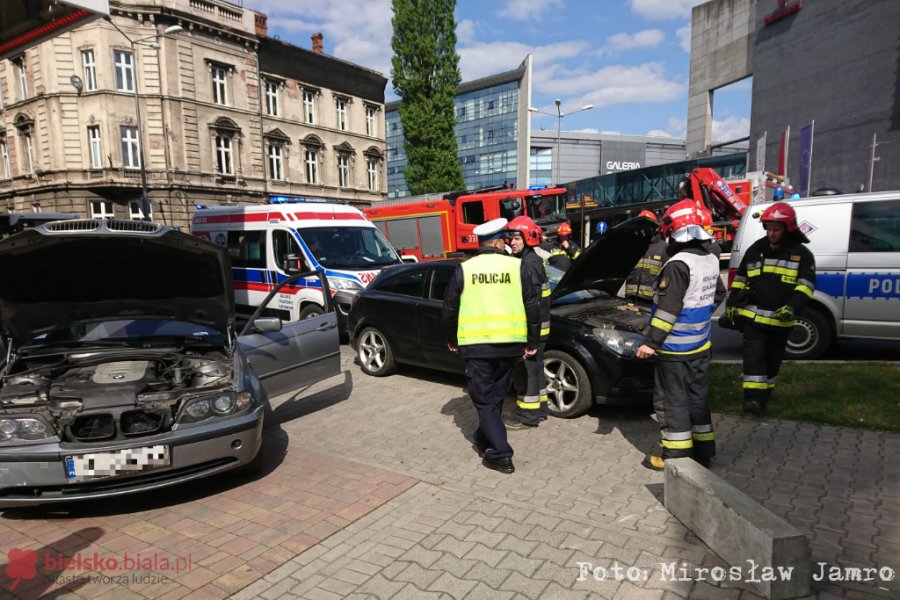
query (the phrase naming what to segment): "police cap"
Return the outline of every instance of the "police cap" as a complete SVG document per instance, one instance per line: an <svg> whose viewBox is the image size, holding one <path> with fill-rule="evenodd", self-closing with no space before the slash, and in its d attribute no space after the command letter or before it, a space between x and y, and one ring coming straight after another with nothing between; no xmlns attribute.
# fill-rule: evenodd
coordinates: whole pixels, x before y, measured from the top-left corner
<svg viewBox="0 0 900 600"><path fill-rule="evenodd" d="M485 241L505 236L508 222L506 218L497 218L482 224L474 228L473 233L478 237L479 241Z"/></svg>

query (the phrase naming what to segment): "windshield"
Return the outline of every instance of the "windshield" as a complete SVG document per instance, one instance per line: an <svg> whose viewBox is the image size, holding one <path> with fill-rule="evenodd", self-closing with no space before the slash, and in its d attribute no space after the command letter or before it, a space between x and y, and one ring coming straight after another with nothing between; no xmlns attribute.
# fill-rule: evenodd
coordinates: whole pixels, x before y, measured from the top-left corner
<svg viewBox="0 0 900 600"><path fill-rule="evenodd" d="M500 216L510 221L520 216L524 215L523 205L522 207L523 200L519 198L508 198L500 201Z"/></svg>
<svg viewBox="0 0 900 600"><path fill-rule="evenodd" d="M326 268L365 269L400 263L399 256L376 227L318 227L316 228L305 228L298 231L304 243L320 265Z"/></svg>
<svg viewBox="0 0 900 600"><path fill-rule="evenodd" d="M555 299L551 302L555 306L577 303L584 300L605 297L605 293L596 289L586 289L577 291ZM545 266L551 291L554 291L565 273L564 271L549 265Z"/></svg>
<svg viewBox="0 0 900 600"><path fill-rule="evenodd" d="M37 346L78 343L91 344L97 342L122 342L126 345L141 343L145 345L149 338L164 338L169 343L172 339L201 341L210 344L223 344L227 342L225 334L214 329L193 323L166 319L117 319L116 320L85 322L76 322L69 326L42 333L34 337L30 345Z"/></svg>
<svg viewBox="0 0 900 600"><path fill-rule="evenodd" d="M529 212L529 216L536 222L553 222L566 220L565 212L566 198L566 194L557 194L555 195L537 195L527 198Z"/></svg>

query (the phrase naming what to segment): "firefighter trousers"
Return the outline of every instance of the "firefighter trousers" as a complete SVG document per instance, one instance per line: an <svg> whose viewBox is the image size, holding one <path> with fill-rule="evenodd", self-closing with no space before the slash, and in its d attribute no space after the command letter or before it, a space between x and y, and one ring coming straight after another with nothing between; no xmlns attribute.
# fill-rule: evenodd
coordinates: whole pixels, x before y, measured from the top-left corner
<svg viewBox="0 0 900 600"><path fill-rule="evenodd" d="M655 373L654 406L661 433L662 458L693 457L702 461L710 460L715 454L715 439L708 400L709 383L708 374L710 359L708 355L704 357L682 361L657 360Z"/></svg>
<svg viewBox="0 0 900 600"><path fill-rule="evenodd" d="M743 328L743 386L744 408L751 408L754 401L760 409L764 408L775 386L777 376L784 357L787 342L791 328L778 329L758 327L751 324L745 324Z"/></svg>
<svg viewBox="0 0 900 600"><path fill-rule="evenodd" d="M513 451L507 440L507 432L502 419L503 402L511 384L512 369L514 358L467 358L465 365L465 371L468 382L468 390L478 416L478 427L474 434L474 442L480 453L490 461L512 457Z"/></svg>
<svg viewBox="0 0 900 600"><path fill-rule="evenodd" d="M540 343L535 356L522 360L526 375L526 390L523 398L517 400L514 413L517 419L525 423L536 424L548 416L548 400L543 358L545 343Z"/></svg>

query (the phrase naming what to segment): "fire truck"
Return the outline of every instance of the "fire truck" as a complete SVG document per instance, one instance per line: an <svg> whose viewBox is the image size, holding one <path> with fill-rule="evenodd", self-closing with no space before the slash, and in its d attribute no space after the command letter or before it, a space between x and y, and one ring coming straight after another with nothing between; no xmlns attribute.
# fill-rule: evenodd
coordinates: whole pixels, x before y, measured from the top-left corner
<svg viewBox="0 0 900 600"><path fill-rule="evenodd" d="M474 254L478 247L478 240L472 231L476 226L493 219L502 217L510 220L523 215L531 218L550 236L554 235L560 224L566 221L566 189L561 187L538 189L510 189L501 187L468 192L454 192L390 200L374 203L372 207L364 209L365 216L377 226L401 255L422 261L442 259L448 257Z"/></svg>

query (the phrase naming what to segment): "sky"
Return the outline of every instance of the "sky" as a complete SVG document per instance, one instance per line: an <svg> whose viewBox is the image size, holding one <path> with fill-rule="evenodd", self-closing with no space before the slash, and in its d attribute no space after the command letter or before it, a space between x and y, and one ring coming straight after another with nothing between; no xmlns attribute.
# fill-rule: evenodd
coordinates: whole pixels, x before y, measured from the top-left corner
<svg viewBox="0 0 900 600"><path fill-rule="evenodd" d="M529 52L533 57L533 82L532 105L555 116L532 115L533 130L557 131L555 99L562 100L562 130L685 137L689 70L691 7L706 0L457 0L456 21L462 82L517 68ZM243 0L245 6L268 14L268 34L302 47L311 48L310 35L323 32L325 53L390 76L391 0ZM744 80L715 93L713 141L727 141L749 135L751 80ZM388 101L396 99L390 80L385 92ZM590 103L594 109L574 112Z"/></svg>

